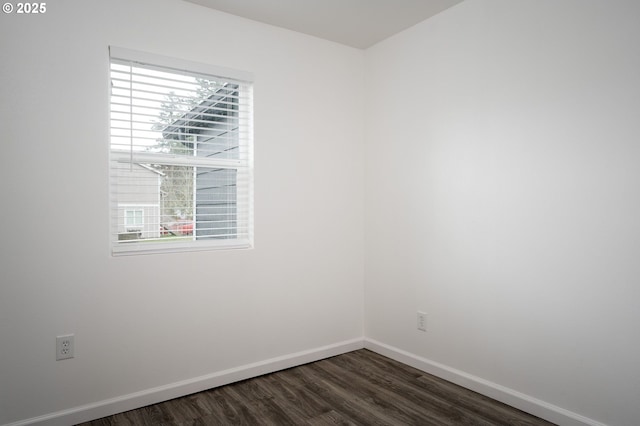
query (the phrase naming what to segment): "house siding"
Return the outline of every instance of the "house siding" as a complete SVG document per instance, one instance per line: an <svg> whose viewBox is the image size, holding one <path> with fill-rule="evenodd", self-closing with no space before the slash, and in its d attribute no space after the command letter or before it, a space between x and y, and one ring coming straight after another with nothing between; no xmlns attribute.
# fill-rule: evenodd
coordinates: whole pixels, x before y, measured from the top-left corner
<svg viewBox="0 0 640 426"><path fill-rule="evenodd" d="M118 207L117 230L120 239L155 238L160 237L160 174L138 164L134 164L117 162L114 166L114 171L117 175L118 186L116 190ZM127 210L142 210L143 222L141 226L125 226L125 216ZM125 189L138 188L137 192L133 193Z"/></svg>

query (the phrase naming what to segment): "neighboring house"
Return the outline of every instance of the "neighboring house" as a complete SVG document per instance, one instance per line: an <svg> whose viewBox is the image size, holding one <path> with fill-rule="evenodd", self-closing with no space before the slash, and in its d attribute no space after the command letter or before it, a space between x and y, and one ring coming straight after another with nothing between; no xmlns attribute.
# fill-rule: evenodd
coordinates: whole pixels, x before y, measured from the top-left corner
<svg viewBox="0 0 640 426"><path fill-rule="evenodd" d="M115 171L118 175L118 181L124 189L134 187L141 188L135 193L122 191L118 195L118 222L117 227L118 239L123 240L135 239L158 238L160 234L161 193L160 189L162 173L150 166L141 164L119 162L115 167Z"/></svg>
<svg viewBox="0 0 640 426"><path fill-rule="evenodd" d="M237 159L241 155L239 143L237 102L238 90L237 85L229 84L210 96L163 130L163 139L180 141L187 148L194 151L194 156L223 159ZM237 187L238 171L231 168L213 168L197 167L194 172L195 184L194 192L195 214L194 238L236 238L237 228Z"/></svg>

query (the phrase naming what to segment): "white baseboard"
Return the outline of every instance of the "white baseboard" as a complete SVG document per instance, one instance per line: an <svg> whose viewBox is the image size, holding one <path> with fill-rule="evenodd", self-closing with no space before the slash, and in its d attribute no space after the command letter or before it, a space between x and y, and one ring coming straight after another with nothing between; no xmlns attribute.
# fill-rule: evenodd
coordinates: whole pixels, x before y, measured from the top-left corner
<svg viewBox="0 0 640 426"><path fill-rule="evenodd" d="M96 419L168 400L269 373L319 360L363 348L363 338L357 338L352 340L270 359L166 385L114 398L8 424L4 426L44 425L49 426L66 426Z"/></svg>
<svg viewBox="0 0 640 426"><path fill-rule="evenodd" d="M500 385L374 340L357 338L352 340L270 359L138 392L8 424L4 426L25 426L29 425L52 426L67 426L119 413L254 377L364 348L464 387L544 419L562 426L606 426L604 424Z"/></svg>
<svg viewBox="0 0 640 426"><path fill-rule="evenodd" d="M461 371L371 339L365 338L364 343L365 348L448 381L479 393L546 420L562 426L607 426L602 423L519 392Z"/></svg>

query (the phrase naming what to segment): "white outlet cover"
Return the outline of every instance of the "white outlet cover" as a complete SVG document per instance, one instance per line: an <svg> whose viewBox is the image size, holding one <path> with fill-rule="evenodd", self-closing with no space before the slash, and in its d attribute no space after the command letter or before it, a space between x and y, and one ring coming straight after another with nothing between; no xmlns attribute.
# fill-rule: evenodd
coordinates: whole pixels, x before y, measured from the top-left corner
<svg viewBox="0 0 640 426"><path fill-rule="evenodd" d="M427 322L427 314L424 312L418 311L417 314L417 326L418 330L426 332Z"/></svg>
<svg viewBox="0 0 640 426"><path fill-rule="evenodd" d="M74 358L74 334L56 336L56 360L62 360L67 359Z"/></svg>

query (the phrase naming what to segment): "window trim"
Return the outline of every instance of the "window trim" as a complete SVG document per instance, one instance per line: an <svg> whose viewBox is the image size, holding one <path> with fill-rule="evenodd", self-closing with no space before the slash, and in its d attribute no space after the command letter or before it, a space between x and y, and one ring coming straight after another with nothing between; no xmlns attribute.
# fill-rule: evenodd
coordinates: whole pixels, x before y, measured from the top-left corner
<svg viewBox="0 0 640 426"><path fill-rule="evenodd" d="M238 222L244 222L242 229L246 229L246 237L223 239L212 238L204 240L197 239L176 242L166 241L130 241L124 242L118 240L118 204L113 189L115 182L115 176L109 176L111 191L109 207L111 252L113 256L202 251L221 249L247 249L253 247L253 89L252 85L253 77L252 73L133 50L109 46L109 67L115 61L127 61L139 64L147 68L156 69L167 72L186 73L193 75L199 74L206 78L217 77L242 84L246 88L247 100L237 106L248 113L244 127L247 132L247 144L242 146L246 153L246 159L218 159L212 160L205 157L170 156L112 149L109 137L109 172L113 173L113 162L144 163L207 167L207 163L218 168L229 168L243 173L243 179L248 180L236 196L244 198L242 202L246 207L246 217L238 218Z"/></svg>
<svg viewBox="0 0 640 426"><path fill-rule="evenodd" d="M254 79L253 74L249 72L197 62L151 53L128 49L115 46L109 46L109 55L110 59L117 59L139 63L152 68L155 66L164 71L171 69L177 72L183 72L187 71L192 74L202 74L206 77L215 76L244 83L252 84Z"/></svg>

